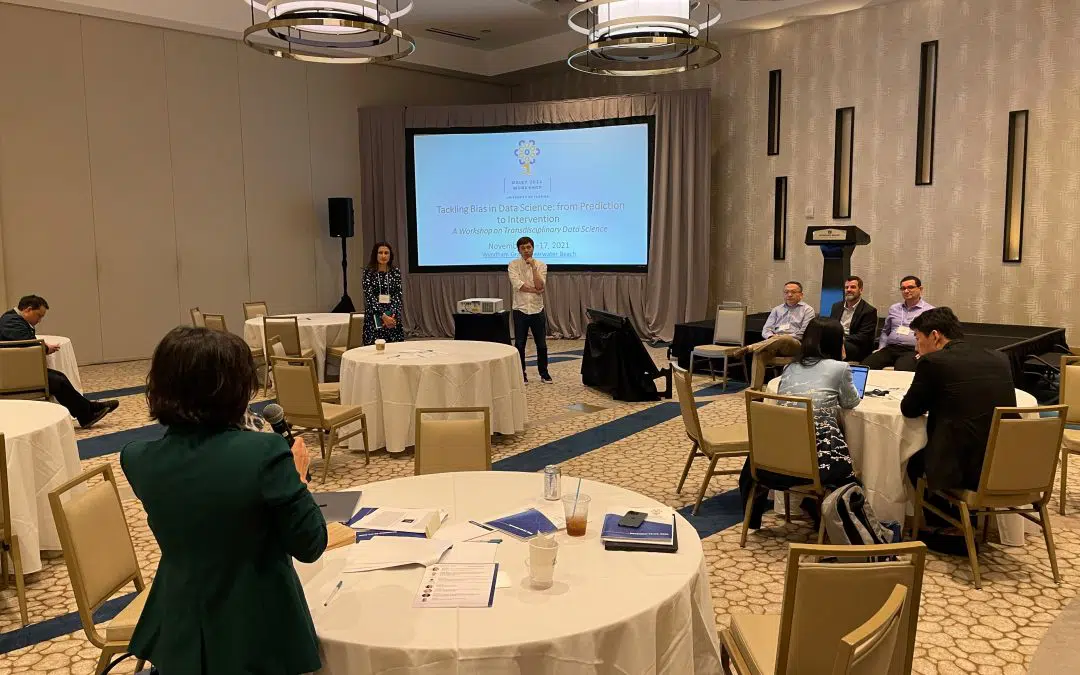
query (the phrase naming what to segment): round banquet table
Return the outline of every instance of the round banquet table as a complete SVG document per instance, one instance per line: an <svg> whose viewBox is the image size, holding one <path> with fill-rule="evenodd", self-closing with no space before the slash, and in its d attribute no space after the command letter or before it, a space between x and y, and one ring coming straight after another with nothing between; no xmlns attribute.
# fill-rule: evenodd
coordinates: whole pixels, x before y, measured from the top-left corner
<svg viewBox="0 0 1080 675"><path fill-rule="evenodd" d="M325 380L325 361L327 348L331 346L343 346L347 344L350 313L307 313L305 314L296 314L302 350L312 349L315 353L315 360L320 382ZM244 331L244 338L249 345L263 349L265 345L262 317L245 320Z"/></svg>
<svg viewBox="0 0 1080 675"><path fill-rule="evenodd" d="M581 490L592 497L586 537L573 540L560 531L554 586L543 591L531 588L525 566L529 544L503 534L495 560L509 585L496 588L492 607L479 609L413 608L413 599L425 569L418 566L358 573L342 573L350 546L331 551L311 565L297 564L319 639L324 675L355 673L406 675L457 675L461 673L562 673L579 672L712 674L721 672L714 612L701 542L695 530L681 515L676 515L679 547L677 554L605 551L598 535L604 514L621 508L660 506L659 502L622 488L585 480ZM447 509L446 527L472 519L484 520L542 503L543 474L504 472L459 472L408 477L363 485L362 505ZM339 579L344 584L328 607L323 603Z"/></svg>
<svg viewBox="0 0 1080 675"><path fill-rule="evenodd" d="M5 435L10 498L12 530L17 535L25 573L37 572L42 568L40 550L60 550L60 543L48 498L49 492L80 473L81 468L72 421L67 410L58 404L36 401L0 400L0 433Z"/></svg>
<svg viewBox="0 0 1080 675"><path fill-rule="evenodd" d="M524 431L526 419L526 401L523 376L518 353L514 347L497 343L450 340L390 342L381 353L371 346L349 350L343 356L340 375L342 404L362 405L366 415L372 449L384 447L391 453L401 452L414 443L414 416L416 408L467 407L490 407L492 432L509 435ZM363 448L362 436L356 436L349 440L351 449L358 450Z"/></svg>
<svg viewBox="0 0 1080 675"><path fill-rule="evenodd" d="M865 396L856 408L841 411L845 436L856 472L862 482L869 503L879 520L903 522L908 506L906 467L908 459L925 446L928 440L926 428L927 417L907 418L900 412L900 403L914 377L914 372L873 370L869 374L866 390L880 389L890 391L887 397ZM1023 544L1022 516L997 516L1003 543ZM1038 404L1032 394L1016 389L1017 406L1022 407L1034 407ZM777 392L780 378L774 378L766 387L771 392ZM1020 525L1018 540L1006 533L1006 529L1011 533Z"/></svg>
<svg viewBox="0 0 1080 675"><path fill-rule="evenodd" d="M67 337L47 335L38 335L37 338L44 341L48 345L58 346L60 350L47 356L47 364L48 368L64 373L75 389L81 393L83 390L77 362L71 340Z"/></svg>

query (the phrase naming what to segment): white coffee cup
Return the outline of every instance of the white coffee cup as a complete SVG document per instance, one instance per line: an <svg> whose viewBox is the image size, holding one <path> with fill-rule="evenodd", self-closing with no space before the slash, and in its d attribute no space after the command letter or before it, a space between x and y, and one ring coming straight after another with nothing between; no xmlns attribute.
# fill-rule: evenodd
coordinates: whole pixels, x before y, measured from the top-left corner
<svg viewBox="0 0 1080 675"><path fill-rule="evenodd" d="M386 342L384 339L376 339L374 343L377 351L381 351L385 350Z"/></svg>
<svg viewBox="0 0 1080 675"><path fill-rule="evenodd" d="M542 535L533 539L529 545L529 558L526 562L526 566L529 572L529 578L532 586L539 589L549 588L553 585L554 567L557 559L558 543L552 536Z"/></svg>

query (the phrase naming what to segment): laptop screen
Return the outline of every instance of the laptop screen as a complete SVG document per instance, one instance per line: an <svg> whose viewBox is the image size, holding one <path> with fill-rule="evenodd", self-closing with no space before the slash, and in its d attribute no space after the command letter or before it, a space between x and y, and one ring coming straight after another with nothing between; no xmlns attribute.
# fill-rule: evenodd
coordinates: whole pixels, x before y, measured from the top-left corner
<svg viewBox="0 0 1080 675"><path fill-rule="evenodd" d="M851 365L850 368L852 374L854 385L861 400L864 396L869 372L869 368L865 366L855 365Z"/></svg>

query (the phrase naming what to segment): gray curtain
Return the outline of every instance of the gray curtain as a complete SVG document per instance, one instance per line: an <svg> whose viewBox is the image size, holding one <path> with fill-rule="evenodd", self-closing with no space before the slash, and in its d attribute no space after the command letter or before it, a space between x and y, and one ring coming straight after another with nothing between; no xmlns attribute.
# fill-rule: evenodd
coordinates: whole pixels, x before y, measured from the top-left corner
<svg viewBox="0 0 1080 675"><path fill-rule="evenodd" d="M412 274L408 268L407 212L405 190L405 128L520 125L577 122L647 115L656 116L654 158L652 220L648 274L550 272L545 298L550 333L556 337L581 338L588 320L584 310L591 307L629 316L641 337L671 339L675 322L699 319L707 314L710 238L710 115L708 90L684 90L676 92L560 101L467 106L382 107L360 109L361 197L360 222L365 244L385 239L393 243L404 281L406 327L412 335L453 336L453 312L458 300L469 297L503 297L509 310L511 293L506 273Z"/></svg>

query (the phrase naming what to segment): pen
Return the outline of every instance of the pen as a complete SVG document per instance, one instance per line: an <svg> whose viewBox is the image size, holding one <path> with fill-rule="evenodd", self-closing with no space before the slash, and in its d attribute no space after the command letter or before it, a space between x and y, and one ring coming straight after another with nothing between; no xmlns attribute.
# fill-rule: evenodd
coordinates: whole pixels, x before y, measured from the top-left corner
<svg viewBox="0 0 1080 675"><path fill-rule="evenodd" d="M324 607L326 607L341 589L343 584L343 580L339 580L329 595L324 603Z"/></svg>
<svg viewBox="0 0 1080 675"><path fill-rule="evenodd" d="M531 537L534 533L528 531L511 523L507 522L503 522L503 524L527 535Z"/></svg>
<svg viewBox="0 0 1080 675"><path fill-rule="evenodd" d="M493 528L475 521L470 520L469 523L476 526L488 531L493 531Z"/></svg>

